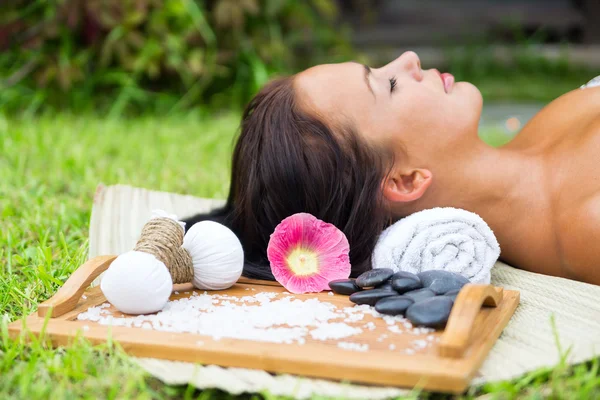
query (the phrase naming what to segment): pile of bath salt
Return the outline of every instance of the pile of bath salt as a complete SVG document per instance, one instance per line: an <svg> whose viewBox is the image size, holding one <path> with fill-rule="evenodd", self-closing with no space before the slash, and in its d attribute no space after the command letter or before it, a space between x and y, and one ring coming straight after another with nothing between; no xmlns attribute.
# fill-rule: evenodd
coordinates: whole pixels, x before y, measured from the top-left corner
<svg viewBox="0 0 600 400"><path fill-rule="evenodd" d="M380 316L371 306L356 306L339 309L333 304L313 298L305 300L296 299L292 294L276 299L277 293L262 292L251 296L236 296L193 292L190 297L169 301L162 311L152 315L117 317L111 315L107 303L93 307L78 315L78 320L95 322L104 325L135 327L171 332L184 332L210 336L214 339L228 338L290 344L295 343L304 344L308 337L320 341L346 339L362 333L364 329L375 330L374 322L362 323L365 314ZM413 328L407 320L402 317L393 317L385 316L389 328L398 322L407 330L393 330L397 333L402 332L421 334L423 328ZM368 345L356 346L345 342L339 346L349 350L362 351L368 350ZM348 324L360 324L362 328Z"/></svg>
<svg viewBox="0 0 600 400"><path fill-rule="evenodd" d="M211 336L215 340L222 338L232 338L279 343L305 343L307 335L317 340L342 339L362 333L362 329L351 326L338 320L349 317L344 313L337 313L335 305L315 299L300 300L290 296L275 300L276 293L259 293L253 296L235 297L237 296L200 294L194 291L190 297L169 301L163 310L153 315L143 315L128 317L115 317L109 314L108 303L90 308L85 312L78 315L78 320L90 320L104 325L136 327L172 332L185 332Z"/></svg>

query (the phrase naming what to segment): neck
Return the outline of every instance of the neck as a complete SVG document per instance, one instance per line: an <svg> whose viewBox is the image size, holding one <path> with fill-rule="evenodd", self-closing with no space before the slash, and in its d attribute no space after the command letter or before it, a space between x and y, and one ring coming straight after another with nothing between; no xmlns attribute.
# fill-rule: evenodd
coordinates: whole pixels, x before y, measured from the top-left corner
<svg viewBox="0 0 600 400"><path fill-rule="evenodd" d="M409 210L402 209L404 215L434 207L452 207L464 209L475 213L482 217L495 233L505 235L518 220L524 216L530 206L531 199L537 195L533 192L540 181L540 164L535 162L534 158L515 150L510 150L506 147L495 148L478 139L467 146L463 144L455 151L449 150L447 154L452 155L438 164L441 168L433 171L433 182L423 197L411 204Z"/></svg>

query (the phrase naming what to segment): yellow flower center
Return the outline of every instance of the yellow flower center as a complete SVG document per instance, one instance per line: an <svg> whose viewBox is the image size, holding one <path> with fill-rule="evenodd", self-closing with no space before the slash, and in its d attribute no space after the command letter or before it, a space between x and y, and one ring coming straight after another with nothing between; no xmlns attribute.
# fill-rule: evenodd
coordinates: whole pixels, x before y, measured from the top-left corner
<svg viewBox="0 0 600 400"><path fill-rule="evenodd" d="M297 248L290 253L287 258L287 262L290 268L295 275L300 276L306 276L315 274L319 271L318 264L318 260L317 255L313 252L303 248Z"/></svg>

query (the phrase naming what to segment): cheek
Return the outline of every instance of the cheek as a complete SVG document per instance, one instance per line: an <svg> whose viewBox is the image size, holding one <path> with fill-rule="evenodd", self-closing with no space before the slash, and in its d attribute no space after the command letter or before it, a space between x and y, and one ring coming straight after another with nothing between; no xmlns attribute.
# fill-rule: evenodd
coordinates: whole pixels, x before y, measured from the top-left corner
<svg viewBox="0 0 600 400"><path fill-rule="evenodd" d="M412 115L416 115L421 121L421 127L426 131L430 131L435 138L436 132L445 136L456 136L466 133L470 133L473 129L477 130L482 108L482 98L478 89L472 84L461 84L455 86L455 90L450 95L434 96L428 99L423 99L422 107L418 110L413 110Z"/></svg>
<svg viewBox="0 0 600 400"><path fill-rule="evenodd" d="M438 93L421 87L414 90L404 90L393 97L385 105L377 104L373 107L355 109L354 119L360 132L369 140L377 144L381 144L419 149L424 146L431 150L439 145L444 147L449 139L472 129L477 129L481 107L481 96L478 90L472 85L461 85L455 87L456 91L450 95Z"/></svg>
<svg viewBox="0 0 600 400"><path fill-rule="evenodd" d="M380 143L385 142L392 144L399 142L410 145L414 141L422 141L433 132L438 131L445 118L439 111L443 106L435 96L428 96L424 93L418 93L405 91L397 95L384 105L378 105L372 109L364 125L358 127L370 137Z"/></svg>
<svg viewBox="0 0 600 400"><path fill-rule="evenodd" d="M400 102L397 112L397 123L402 129L406 135L422 139L436 135L444 126L452 122L454 115L449 99L439 94L426 90L422 90L411 93L411 97L407 96Z"/></svg>

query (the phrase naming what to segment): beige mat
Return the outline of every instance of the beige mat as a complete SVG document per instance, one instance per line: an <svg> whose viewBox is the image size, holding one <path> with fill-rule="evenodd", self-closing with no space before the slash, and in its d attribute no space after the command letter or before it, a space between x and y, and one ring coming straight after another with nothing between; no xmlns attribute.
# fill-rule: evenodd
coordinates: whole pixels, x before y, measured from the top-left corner
<svg viewBox="0 0 600 400"><path fill-rule="evenodd" d="M545 276L517 270L499 261L493 269L492 284L520 291L521 303L512 319L495 345L472 384L510 379L541 367L550 367L556 364L560 357L559 347L554 337L558 337L563 353L570 348L568 359L569 363L578 363L600 355L600 287L563 279ZM273 394L304 398L316 395L347 398L367 398L372 399L398 396L406 392L399 389L339 384L334 382L282 375L274 376L263 371L194 365L189 363L164 361L153 359L137 359L140 365L151 374L167 383L176 384L192 384L199 388L218 388L234 393L268 391ZM153 210L158 208L182 217L209 210L223 202L169 193L151 191L118 185L107 187L99 187L94 200L90 228L90 248L89 257L106 254L119 254L132 249L141 229Z"/></svg>

